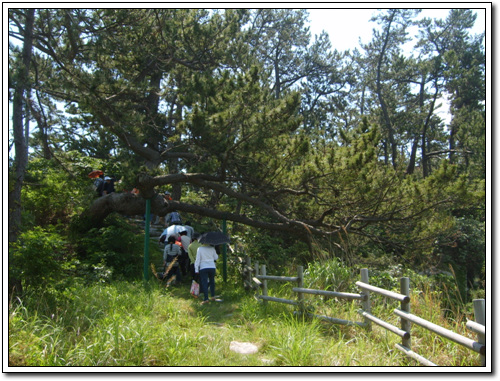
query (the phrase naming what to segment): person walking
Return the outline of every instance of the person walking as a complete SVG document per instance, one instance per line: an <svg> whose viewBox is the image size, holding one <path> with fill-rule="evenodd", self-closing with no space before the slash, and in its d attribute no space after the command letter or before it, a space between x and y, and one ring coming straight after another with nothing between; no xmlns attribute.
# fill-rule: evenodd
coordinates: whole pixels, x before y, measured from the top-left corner
<svg viewBox="0 0 500 381"><path fill-rule="evenodd" d="M178 259L171 270L169 274L167 274L166 278L169 279L171 273L175 274L176 278L176 284L180 283L182 280L182 275L180 266L178 262L180 258L181 250L180 246L176 244L176 237L172 235L168 237L167 242L164 249L164 255L163 255L165 270L169 267L171 262L176 258Z"/></svg>
<svg viewBox="0 0 500 381"><path fill-rule="evenodd" d="M187 234L192 240L193 238L194 233L194 229L191 225L191 222L189 221L185 221L187 222L183 225L185 230L187 230Z"/></svg>
<svg viewBox="0 0 500 381"><path fill-rule="evenodd" d="M105 195L112 193L116 192L115 191L114 183L115 181L114 179L108 176L107 175L104 179L105 181L103 187L103 189L102 194Z"/></svg>
<svg viewBox="0 0 500 381"><path fill-rule="evenodd" d="M188 253L189 246L191 242L191 238L188 235L188 231L184 230L179 233L180 234L179 239L181 243L181 256L180 260L181 270L183 274L183 275L187 275L189 272L189 268L190 262L189 258Z"/></svg>
<svg viewBox="0 0 500 381"><path fill-rule="evenodd" d="M195 266L196 257L198 248L202 245L198 240L201 234L197 233L193 233L193 240L191 244L189 245L188 250L188 254L190 262L190 271L192 278L192 280L197 281L195 282L200 283L199 279L199 275L196 274L194 264Z"/></svg>
<svg viewBox="0 0 500 381"><path fill-rule="evenodd" d="M167 201L172 201L171 193L169 191L165 191L163 196L165 200L165 201L169 202Z"/></svg>
<svg viewBox="0 0 500 381"><path fill-rule="evenodd" d="M96 192L99 198L103 196L104 184L105 184L104 175L102 174L97 178L95 179L94 185L96 189Z"/></svg>
<svg viewBox="0 0 500 381"><path fill-rule="evenodd" d="M167 215L166 221L166 225L167 227L173 225L182 225L182 220L180 214L176 211L175 210L173 211Z"/></svg>
<svg viewBox="0 0 500 381"><path fill-rule="evenodd" d="M211 296L210 300L215 301L215 280L216 268L215 261L219 258L214 247L210 245L204 244L198 248L195 261L195 274L199 274L201 283L201 291L204 295L204 299L200 304L205 304L209 303L209 286Z"/></svg>

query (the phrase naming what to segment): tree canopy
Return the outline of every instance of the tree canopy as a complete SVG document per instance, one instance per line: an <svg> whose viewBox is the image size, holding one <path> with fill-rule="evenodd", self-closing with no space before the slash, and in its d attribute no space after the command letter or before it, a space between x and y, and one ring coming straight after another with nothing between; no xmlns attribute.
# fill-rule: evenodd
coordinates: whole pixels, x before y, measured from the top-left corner
<svg viewBox="0 0 500 381"><path fill-rule="evenodd" d="M14 182L21 189L28 150L21 145L29 141L29 159L53 160L73 177L83 178L96 165L121 180L120 191L91 201L85 212L97 222L114 212L127 215L144 213L145 199L152 199L152 212L160 216L176 210L284 233L312 244L312 238L326 239L341 250L347 236L358 236L360 254L366 244L408 259L418 253L432 254L438 236L447 242L456 231L456 218L467 216L484 222L486 157L485 60L483 37L469 34L476 15L469 9L452 9L445 20L417 19L418 10L392 9L374 12L375 29L371 43L344 53L333 49L326 33L310 38L307 10L271 9L248 10L156 9L9 9L9 96L13 104L25 105L14 110L13 135L15 154L10 170L17 171ZM438 113L439 103L445 96L451 105L449 123ZM20 208L20 193L9 192L11 208ZM408 27L417 26L419 38L410 40ZM166 202L161 194L167 189L173 192L174 200ZM409 40L415 43L411 55L402 49ZM20 216L12 220L13 233L20 228ZM137 187L141 197L125 192Z"/></svg>

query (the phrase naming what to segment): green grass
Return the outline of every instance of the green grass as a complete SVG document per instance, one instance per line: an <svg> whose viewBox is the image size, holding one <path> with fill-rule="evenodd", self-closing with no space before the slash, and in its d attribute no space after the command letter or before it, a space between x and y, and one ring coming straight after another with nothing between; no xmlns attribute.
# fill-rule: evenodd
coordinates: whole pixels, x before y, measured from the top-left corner
<svg viewBox="0 0 500 381"><path fill-rule="evenodd" d="M400 341L399 337L375 325L371 332L352 326L339 326L293 314L294 306L268 302L267 306L258 302L252 294L230 282L224 284L218 275L217 293L222 295L224 302L202 305L190 295L188 283L168 289L159 285L154 278L146 288L142 282L135 283L119 282L76 287L59 298L57 304L45 303L43 296L11 304L9 311L9 366L215 366L219 367L288 366L419 366L416 362L406 357L393 346ZM412 349L441 366L480 366L477 354L415 326ZM357 313L360 304L308 296L307 302L316 313L349 320L363 321ZM439 319L439 301L428 296L415 295L415 309L425 318ZM230 341L252 342L260 348L257 354L245 355L229 350ZM446 320L432 321L461 334L468 335L463 323ZM393 306L387 304L384 309L374 310L379 316L398 326L397 318L391 313ZM270 287L283 295L288 288L270 283Z"/></svg>

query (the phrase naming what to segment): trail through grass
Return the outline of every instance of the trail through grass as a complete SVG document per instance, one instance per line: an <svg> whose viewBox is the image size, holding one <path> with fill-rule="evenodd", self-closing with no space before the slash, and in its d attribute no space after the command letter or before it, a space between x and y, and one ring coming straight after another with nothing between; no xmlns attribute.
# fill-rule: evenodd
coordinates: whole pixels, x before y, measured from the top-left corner
<svg viewBox="0 0 500 381"><path fill-rule="evenodd" d="M293 307L275 303L265 306L257 302L253 295L234 285L224 284L218 279L218 290L224 299L222 303L213 302L204 306L189 294L189 283L167 289L153 281L146 287L141 283L116 282L109 285L100 284L77 287L54 307L43 302L43 298L12 304L9 313L9 365L14 366L155 366L183 367L194 366L238 367L269 366L417 366L418 364L404 357L394 346L400 339L377 326L369 333L358 327L336 326L314 319L307 319L293 314ZM423 335L425 342L414 341L416 349L430 347L432 353L447 352L439 358L442 365L463 366L477 366L477 356L453 344ZM356 319L357 304L332 304L329 311L334 317ZM259 346L257 354L244 355L230 350L231 341L249 342Z"/></svg>

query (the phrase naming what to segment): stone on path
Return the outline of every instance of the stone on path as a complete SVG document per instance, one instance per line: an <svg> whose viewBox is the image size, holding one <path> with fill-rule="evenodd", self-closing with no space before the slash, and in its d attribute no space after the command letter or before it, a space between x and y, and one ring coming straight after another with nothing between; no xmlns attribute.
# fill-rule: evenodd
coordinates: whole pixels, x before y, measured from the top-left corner
<svg viewBox="0 0 500 381"><path fill-rule="evenodd" d="M258 352L258 347L254 344L246 342L231 341L230 346L230 350L231 350L237 353L244 354L252 354Z"/></svg>

